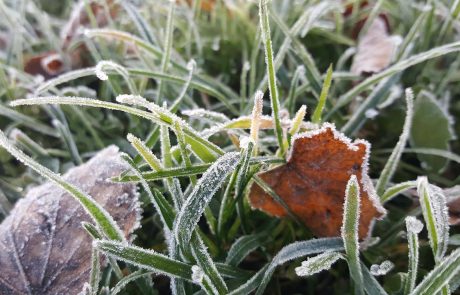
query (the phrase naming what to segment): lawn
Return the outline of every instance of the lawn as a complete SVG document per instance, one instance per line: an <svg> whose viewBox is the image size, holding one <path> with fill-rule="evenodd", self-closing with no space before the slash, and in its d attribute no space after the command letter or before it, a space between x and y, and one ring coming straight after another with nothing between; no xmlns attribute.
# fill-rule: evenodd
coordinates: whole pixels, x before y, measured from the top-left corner
<svg viewBox="0 0 460 295"><path fill-rule="evenodd" d="M328 0L80 0L3 0L0 6L0 294L277 294L459 294L460 278L460 147L458 139L460 107L460 0Z"/></svg>

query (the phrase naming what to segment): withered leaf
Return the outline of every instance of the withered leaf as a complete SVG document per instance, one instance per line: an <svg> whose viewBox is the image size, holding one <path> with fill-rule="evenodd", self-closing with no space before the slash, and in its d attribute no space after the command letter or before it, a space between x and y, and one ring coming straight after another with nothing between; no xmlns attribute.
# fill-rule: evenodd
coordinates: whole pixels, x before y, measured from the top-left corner
<svg viewBox="0 0 460 295"><path fill-rule="evenodd" d="M351 68L351 72L358 75L367 75L379 72L381 71L390 65L400 39L398 36L390 36L387 30L387 25L383 17L377 17L371 24L366 32L358 41L357 52L353 60Z"/></svg>
<svg viewBox="0 0 460 295"><path fill-rule="evenodd" d="M91 238L81 226L82 221L91 222L90 218L78 202L63 190L50 183L46 183L30 190L24 198L18 201L16 205L9 215L0 226L0 294L78 294L89 279L91 264L91 252L92 242ZM64 176L66 180L72 183L90 195L110 213L128 237L139 224L140 209L138 201L138 196L135 184L121 184L109 182L108 178L118 175L128 168L122 161L116 147L112 146L100 152L87 163L69 170Z"/></svg>
<svg viewBox="0 0 460 295"><path fill-rule="evenodd" d="M343 209L346 185L351 175L356 175L360 184L361 208L359 231L360 238L364 238L369 234L374 219L384 216L385 211L377 197L372 183L368 175L368 161L370 146L366 141L362 140L351 141L335 129L334 125L326 123L320 129L295 136L291 154L286 164L258 175L264 181L280 196L292 212L317 236L326 237L339 236L342 223ZM251 189L249 197L251 206L262 210L269 214L280 217L287 216L286 210L259 186L255 183Z"/></svg>

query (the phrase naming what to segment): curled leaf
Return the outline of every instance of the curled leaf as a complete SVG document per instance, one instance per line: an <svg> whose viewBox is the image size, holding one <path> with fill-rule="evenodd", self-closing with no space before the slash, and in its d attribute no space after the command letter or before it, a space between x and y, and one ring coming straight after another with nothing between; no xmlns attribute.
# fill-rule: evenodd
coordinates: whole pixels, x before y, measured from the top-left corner
<svg viewBox="0 0 460 295"><path fill-rule="evenodd" d="M0 294L78 294L82 289L84 284L89 281L91 266L91 238L81 226L82 221L92 221L79 203L66 192L50 183L46 183L30 190L25 198L19 201L0 227ZM125 236L129 236L138 225L140 209L135 185L127 184L111 183L108 179L119 174L127 169L126 165L122 163L116 147L112 146L100 152L87 163L70 170L64 176L65 180L79 187L91 196L108 211L124 232Z"/></svg>

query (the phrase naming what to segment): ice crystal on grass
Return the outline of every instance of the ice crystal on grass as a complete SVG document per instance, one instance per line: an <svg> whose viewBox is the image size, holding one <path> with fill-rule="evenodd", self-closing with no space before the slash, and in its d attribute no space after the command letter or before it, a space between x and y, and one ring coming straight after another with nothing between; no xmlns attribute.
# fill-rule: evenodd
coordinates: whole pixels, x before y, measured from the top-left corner
<svg viewBox="0 0 460 295"><path fill-rule="evenodd" d="M201 284L204 276L203 270L197 265L193 265L192 268L192 279L195 283L200 284Z"/></svg>
<svg viewBox="0 0 460 295"><path fill-rule="evenodd" d="M343 258L342 254L335 252L326 252L319 255L312 257L305 261L303 261L300 267L295 268L295 271L298 276L309 276L321 272L321 271L330 269L333 264L338 260Z"/></svg>
<svg viewBox="0 0 460 295"><path fill-rule="evenodd" d="M423 229L423 223L413 216L407 216L405 222L406 220L406 225L407 231L417 234L421 232Z"/></svg>
<svg viewBox="0 0 460 295"><path fill-rule="evenodd" d="M385 275L394 268L394 264L390 261L386 260L387 261L383 261L380 265L376 264L374 264L370 267L370 271L372 275L377 276L381 276Z"/></svg>

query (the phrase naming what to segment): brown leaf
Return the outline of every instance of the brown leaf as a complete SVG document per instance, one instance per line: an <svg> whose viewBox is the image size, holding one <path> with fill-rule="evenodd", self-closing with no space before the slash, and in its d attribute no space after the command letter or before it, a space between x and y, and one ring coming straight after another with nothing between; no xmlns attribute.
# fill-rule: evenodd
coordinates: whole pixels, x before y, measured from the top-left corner
<svg viewBox="0 0 460 295"><path fill-rule="evenodd" d="M399 42L400 38L396 36L390 36L387 29L387 25L383 17L377 17L372 23L366 33L358 40L357 52L354 58L351 68L351 72L358 75L367 75L379 72L389 66L392 60L395 51Z"/></svg>
<svg viewBox="0 0 460 295"><path fill-rule="evenodd" d="M24 199L19 200L13 210L0 226L0 294L77 294L82 290L84 283L88 281L91 265L91 238L81 226L82 221L91 222L90 218L78 202L66 192L50 183L46 183L30 190ZM110 213L123 230L126 236L130 235L139 223L140 209L135 185L112 183L106 179L119 174L127 168L120 158L117 147L112 146L103 150L88 162L67 172L63 177L90 195Z"/></svg>
<svg viewBox="0 0 460 295"><path fill-rule="evenodd" d="M295 137L290 157L287 163L259 175L283 200L294 214L317 236L328 237L340 235L340 229L342 224L343 208L346 185L351 175L356 175L360 184L361 208L359 231L360 238L368 237L374 219L382 217L385 212L377 197L372 183L368 175L368 159L370 147L366 141L362 140L351 141L335 129L334 125L326 123L321 129L305 133ZM287 215L286 210L259 186L255 183L251 189L249 197L252 207L260 209L271 215L282 217Z"/></svg>
<svg viewBox="0 0 460 295"><path fill-rule="evenodd" d="M56 76L64 71L64 64L62 59L60 55L53 51L49 51L26 58L26 61L24 67L24 71L29 74L34 75L42 75L46 79Z"/></svg>

